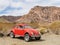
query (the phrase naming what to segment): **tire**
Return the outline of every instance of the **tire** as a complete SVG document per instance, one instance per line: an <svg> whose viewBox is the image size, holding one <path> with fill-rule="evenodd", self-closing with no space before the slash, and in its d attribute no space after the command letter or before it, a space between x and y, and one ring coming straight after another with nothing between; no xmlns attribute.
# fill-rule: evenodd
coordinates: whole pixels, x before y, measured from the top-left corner
<svg viewBox="0 0 60 45"><path fill-rule="evenodd" d="M15 38L15 36L13 32L10 32L10 36L11 38Z"/></svg>
<svg viewBox="0 0 60 45"><path fill-rule="evenodd" d="M42 38L40 37L35 37L36 40L40 40Z"/></svg>
<svg viewBox="0 0 60 45"><path fill-rule="evenodd" d="M31 38L29 35L30 34L25 34L24 39L27 43L28 42L32 39Z"/></svg>

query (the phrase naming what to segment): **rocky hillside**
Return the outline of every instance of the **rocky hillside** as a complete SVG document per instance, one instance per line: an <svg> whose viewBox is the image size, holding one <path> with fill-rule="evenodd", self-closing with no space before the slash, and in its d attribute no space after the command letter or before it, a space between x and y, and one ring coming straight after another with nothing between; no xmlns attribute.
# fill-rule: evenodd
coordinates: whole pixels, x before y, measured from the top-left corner
<svg viewBox="0 0 60 45"><path fill-rule="evenodd" d="M9 21L1 17L0 18L0 23L11 23Z"/></svg>
<svg viewBox="0 0 60 45"><path fill-rule="evenodd" d="M20 18L22 16L0 16L0 18L3 18L10 22L14 22Z"/></svg>
<svg viewBox="0 0 60 45"><path fill-rule="evenodd" d="M29 13L23 16L18 20L16 21L20 23L20 22L29 23L35 22L40 23L50 23L57 20L60 20L60 7L56 7L52 6L48 7L49 6L45 7L40 6L36 6L30 10Z"/></svg>

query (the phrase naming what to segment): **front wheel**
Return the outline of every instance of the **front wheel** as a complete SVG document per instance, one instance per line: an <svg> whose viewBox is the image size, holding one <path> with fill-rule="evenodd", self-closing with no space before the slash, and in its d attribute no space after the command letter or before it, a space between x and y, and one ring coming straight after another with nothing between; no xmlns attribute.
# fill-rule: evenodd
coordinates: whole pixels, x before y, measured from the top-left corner
<svg viewBox="0 0 60 45"><path fill-rule="evenodd" d="M10 32L10 36L11 38L15 38L15 36L13 32Z"/></svg>
<svg viewBox="0 0 60 45"><path fill-rule="evenodd" d="M25 34L24 39L26 42L29 42L31 38L29 35L30 34Z"/></svg>

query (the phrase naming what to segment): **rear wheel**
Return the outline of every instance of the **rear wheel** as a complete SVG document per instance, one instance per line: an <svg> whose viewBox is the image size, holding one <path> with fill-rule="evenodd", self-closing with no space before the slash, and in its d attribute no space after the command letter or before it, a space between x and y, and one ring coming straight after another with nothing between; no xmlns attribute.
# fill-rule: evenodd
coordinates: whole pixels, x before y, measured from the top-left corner
<svg viewBox="0 0 60 45"><path fill-rule="evenodd" d="M13 32L10 32L10 36L11 38L15 38L15 36Z"/></svg>
<svg viewBox="0 0 60 45"><path fill-rule="evenodd" d="M26 42L29 42L31 38L29 35L30 34L25 34L24 39Z"/></svg>

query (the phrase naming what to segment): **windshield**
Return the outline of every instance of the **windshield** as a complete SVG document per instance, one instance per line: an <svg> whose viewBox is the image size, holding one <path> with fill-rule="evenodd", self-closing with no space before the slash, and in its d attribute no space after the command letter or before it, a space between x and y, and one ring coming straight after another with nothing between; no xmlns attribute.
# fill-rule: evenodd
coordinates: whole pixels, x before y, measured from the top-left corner
<svg viewBox="0 0 60 45"><path fill-rule="evenodd" d="M31 26L27 25L25 25L25 28L33 28Z"/></svg>

